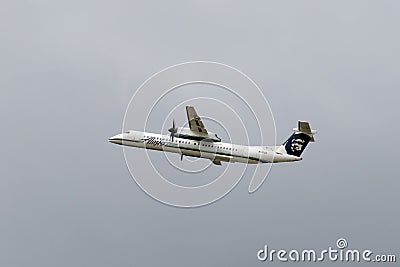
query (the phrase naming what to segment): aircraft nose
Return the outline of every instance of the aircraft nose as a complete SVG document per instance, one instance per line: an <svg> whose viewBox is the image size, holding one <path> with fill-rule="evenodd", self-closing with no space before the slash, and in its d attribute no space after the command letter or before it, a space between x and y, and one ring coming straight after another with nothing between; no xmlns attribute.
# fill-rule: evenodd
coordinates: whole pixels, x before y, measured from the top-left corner
<svg viewBox="0 0 400 267"><path fill-rule="evenodd" d="M123 138L122 134L118 134L116 135L115 135L109 138L108 141L115 144L122 144L122 138L123 140L122 136Z"/></svg>

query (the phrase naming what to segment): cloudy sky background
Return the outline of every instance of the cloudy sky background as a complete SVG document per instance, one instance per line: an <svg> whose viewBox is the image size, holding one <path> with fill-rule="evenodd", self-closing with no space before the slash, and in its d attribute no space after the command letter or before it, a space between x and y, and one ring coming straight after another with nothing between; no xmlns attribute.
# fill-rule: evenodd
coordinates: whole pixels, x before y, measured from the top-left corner
<svg viewBox="0 0 400 267"><path fill-rule="evenodd" d="M400 34L400 4L396 1L270 1L237 4L230 1L174 1L142 3L131 1L2 1L0 11L0 106L2 147L0 153L0 266L257 266L256 252L266 244L277 249L305 248L326 249L340 237L346 238L351 248L370 249L377 253L399 255L399 217L398 140L399 124L397 119L400 81ZM302 163L274 165L265 184L254 194L247 194L249 179L243 179L235 189L223 199L207 207L192 209L181 209L163 205L149 197L133 182L125 165L122 148L107 142L107 138L120 131L125 110L133 93L149 76L168 66L191 60L211 60L234 66L253 78L268 98L276 121L278 142L286 137L298 119L307 119L319 132L314 143L306 150ZM217 109L199 113L224 121L228 116L219 116Z"/></svg>

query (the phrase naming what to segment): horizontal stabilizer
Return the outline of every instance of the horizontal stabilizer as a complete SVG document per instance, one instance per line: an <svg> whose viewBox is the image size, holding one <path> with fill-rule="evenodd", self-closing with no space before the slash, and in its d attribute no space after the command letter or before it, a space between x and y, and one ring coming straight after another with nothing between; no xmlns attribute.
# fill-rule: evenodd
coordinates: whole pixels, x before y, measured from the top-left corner
<svg viewBox="0 0 400 267"><path fill-rule="evenodd" d="M316 135L316 131L311 129L309 122L303 121L298 121L298 128L294 128L293 130L295 133L298 132L306 134L310 136L310 141L313 142L315 141L314 136L315 133Z"/></svg>

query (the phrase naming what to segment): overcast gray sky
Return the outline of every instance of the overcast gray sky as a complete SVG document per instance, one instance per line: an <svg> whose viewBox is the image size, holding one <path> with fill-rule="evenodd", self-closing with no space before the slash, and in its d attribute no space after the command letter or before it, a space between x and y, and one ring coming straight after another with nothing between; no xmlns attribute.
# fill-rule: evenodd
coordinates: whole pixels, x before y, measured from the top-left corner
<svg viewBox="0 0 400 267"><path fill-rule="evenodd" d="M398 121L400 71L400 3L395 1L269 1L234 3L230 1L162 1L156 2L128 1L2 1L0 7L0 110L1 123L0 180L0 266L254 266L270 264L257 262L256 252L266 244L278 249L305 248L326 249L342 237L347 239L350 247L399 255L399 220L398 134L400 129ZM125 165L122 148L107 142L107 138L120 131L125 110L133 93L149 76L168 66L191 60L211 60L234 66L255 80L269 100L276 120L278 142L286 138L298 119L306 119L319 131L315 142L306 149L303 162L275 165L265 184L254 195L247 192L249 180L245 179L225 198L209 206L193 209L183 209L166 206L149 197L133 182ZM206 115L223 121L216 110L207 110Z"/></svg>

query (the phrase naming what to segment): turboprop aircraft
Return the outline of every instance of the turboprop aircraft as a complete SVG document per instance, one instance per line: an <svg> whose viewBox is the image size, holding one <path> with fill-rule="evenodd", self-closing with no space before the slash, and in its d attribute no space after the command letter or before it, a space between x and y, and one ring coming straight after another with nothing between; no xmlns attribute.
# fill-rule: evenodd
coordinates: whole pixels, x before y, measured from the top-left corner
<svg viewBox="0 0 400 267"><path fill-rule="evenodd" d="M221 162L238 162L250 164L267 163L290 162L302 160L301 155L309 142L314 142L314 136L317 132L311 129L310 124L305 121L298 121L298 128L294 128L291 136L280 146L250 146L220 142L222 141L216 134L211 132L206 129L201 119L197 114L193 106L186 106L189 128L175 127L175 121L173 120L172 127L168 130L171 134L167 135L130 130L109 138L109 142L121 145L181 154L181 161L184 156L189 156L210 159L215 165L221 165Z"/></svg>

